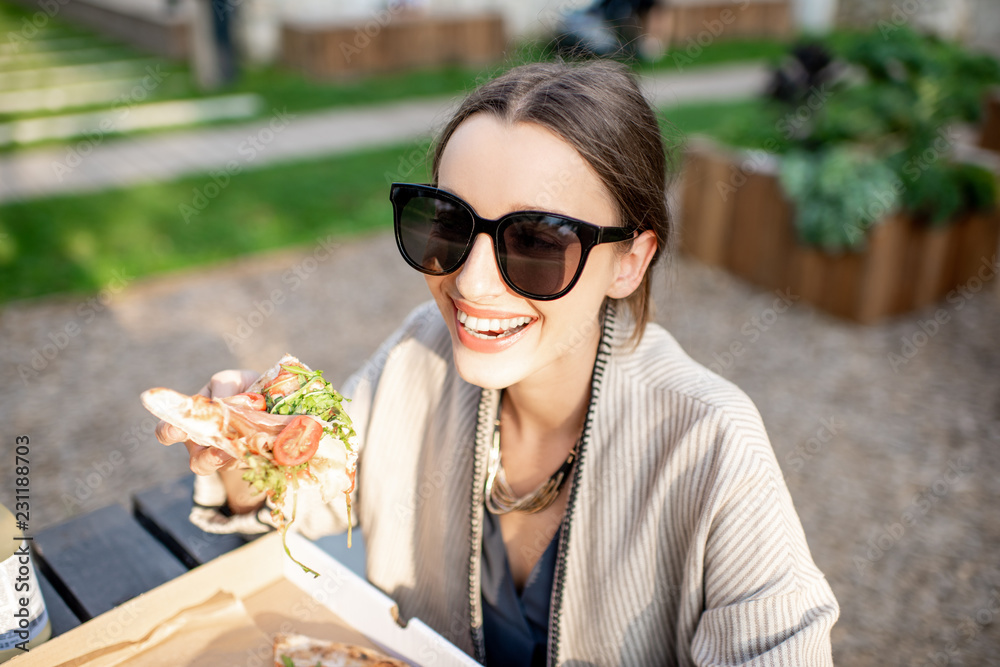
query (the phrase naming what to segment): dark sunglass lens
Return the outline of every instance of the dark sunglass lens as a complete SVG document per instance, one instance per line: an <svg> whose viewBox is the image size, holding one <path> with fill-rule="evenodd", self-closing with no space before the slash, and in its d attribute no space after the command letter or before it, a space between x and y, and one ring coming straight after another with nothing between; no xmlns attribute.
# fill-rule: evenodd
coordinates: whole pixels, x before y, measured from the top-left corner
<svg viewBox="0 0 1000 667"><path fill-rule="evenodd" d="M415 196L403 206L400 218L400 236L403 247L410 259L429 271L439 274L448 273L456 269L468 245L472 229L472 222L467 211L450 201L426 196Z"/></svg>
<svg viewBox="0 0 1000 667"><path fill-rule="evenodd" d="M550 296L559 292L569 284L578 269L582 251L582 245L573 223L549 216L530 216L513 222L504 231L503 236L505 269L511 283L526 292L540 296Z"/></svg>

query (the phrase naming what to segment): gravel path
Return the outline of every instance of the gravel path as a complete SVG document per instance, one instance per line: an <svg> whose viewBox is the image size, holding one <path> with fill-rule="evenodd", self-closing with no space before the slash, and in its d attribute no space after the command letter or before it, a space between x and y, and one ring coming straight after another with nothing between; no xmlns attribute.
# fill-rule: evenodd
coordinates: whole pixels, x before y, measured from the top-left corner
<svg viewBox="0 0 1000 667"><path fill-rule="evenodd" d="M833 634L838 665L1000 665L1000 568L1000 516L994 504L1000 493L1000 292L995 283L913 315L867 329L837 321L807 306L749 286L727 274L681 258L658 284L659 317L693 357L736 382L759 406L805 527L815 559L828 576L843 608ZM381 234L334 245L322 239L311 247L248 258L226 266L135 281L124 275L93 300L75 297L11 304L0 311L0 407L2 470L7 471L15 434L29 434L32 448L32 525L35 530L112 502L125 503L132 492L187 472L184 448L160 446L152 436L153 421L137 402L140 390L159 385L195 392L212 370L232 367L265 368L286 350L323 369L335 383L343 380L426 294L422 279L399 260L391 236ZM0 502L12 503L12 479L5 473ZM949 318L935 330L926 323L939 307ZM18 372L31 368L34 351L37 374ZM889 353L906 360L894 368Z"/></svg>

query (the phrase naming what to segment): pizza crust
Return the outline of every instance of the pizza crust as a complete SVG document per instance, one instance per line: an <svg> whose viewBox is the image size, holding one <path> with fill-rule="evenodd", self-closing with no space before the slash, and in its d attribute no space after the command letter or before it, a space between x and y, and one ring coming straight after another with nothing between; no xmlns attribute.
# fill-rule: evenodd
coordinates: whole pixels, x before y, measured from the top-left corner
<svg viewBox="0 0 1000 667"><path fill-rule="evenodd" d="M274 667L286 667L285 657L296 667L408 667L408 663L387 656L375 650L349 644L328 641L297 634L279 633L274 636L273 651Z"/></svg>

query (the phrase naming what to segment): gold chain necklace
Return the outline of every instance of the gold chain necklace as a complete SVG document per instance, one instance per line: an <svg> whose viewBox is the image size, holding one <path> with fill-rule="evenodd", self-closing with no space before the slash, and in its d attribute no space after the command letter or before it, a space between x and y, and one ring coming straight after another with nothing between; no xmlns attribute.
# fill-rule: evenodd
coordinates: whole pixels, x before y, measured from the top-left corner
<svg viewBox="0 0 1000 667"><path fill-rule="evenodd" d="M582 438L582 434L559 469L533 491L526 495L518 498L507 481L501 462L500 447L500 421L501 399L498 403L497 414L494 426L493 443L488 462L485 490L485 505L492 514L500 515L515 511L527 513L536 513L550 506L558 496L567 479L578 452Z"/></svg>

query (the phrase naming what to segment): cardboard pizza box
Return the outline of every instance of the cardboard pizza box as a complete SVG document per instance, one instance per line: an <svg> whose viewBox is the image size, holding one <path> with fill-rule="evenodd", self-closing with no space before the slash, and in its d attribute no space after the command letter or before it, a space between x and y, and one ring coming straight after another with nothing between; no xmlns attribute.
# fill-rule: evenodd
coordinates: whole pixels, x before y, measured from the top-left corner
<svg viewBox="0 0 1000 667"><path fill-rule="evenodd" d="M321 574L314 578L285 555L279 534L273 533L213 560L102 615L95 618L9 662L14 667L51 667L68 663L78 667L185 665L192 667L236 664L248 667L272 665L271 640L276 632L295 633L377 649L415 665L473 666L479 664L418 619L411 619L404 628L396 622L399 613L393 600L300 535L288 534L288 546L296 558Z"/></svg>

